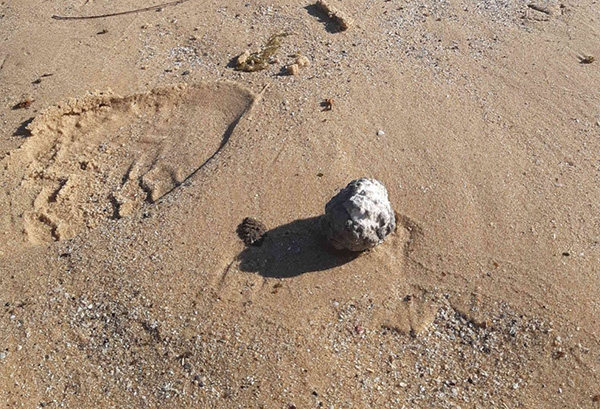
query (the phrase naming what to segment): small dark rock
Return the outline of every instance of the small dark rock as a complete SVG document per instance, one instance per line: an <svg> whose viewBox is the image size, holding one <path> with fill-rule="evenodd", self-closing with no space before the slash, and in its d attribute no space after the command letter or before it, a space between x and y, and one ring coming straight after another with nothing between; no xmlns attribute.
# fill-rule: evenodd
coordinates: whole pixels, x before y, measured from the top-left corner
<svg viewBox="0 0 600 409"><path fill-rule="evenodd" d="M240 238L247 246L251 245L260 246L264 239L267 230L265 225L259 221L255 219L247 217L240 224L237 229L237 233Z"/></svg>

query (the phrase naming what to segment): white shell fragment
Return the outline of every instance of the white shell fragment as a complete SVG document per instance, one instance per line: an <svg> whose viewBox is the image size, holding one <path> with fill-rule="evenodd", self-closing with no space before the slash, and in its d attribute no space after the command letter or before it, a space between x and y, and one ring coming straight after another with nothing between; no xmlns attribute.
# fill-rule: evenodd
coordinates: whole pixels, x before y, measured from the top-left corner
<svg viewBox="0 0 600 409"><path fill-rule="evenodd" d="M381 243L387 235L395 230L395 218L393 210L388 198L387 190L382 183L376 180L367 178L361 178L351 182L328 202L325 209L325 214L322 219L322 228L329 242L337 249L343 249L358 252L372 248Z"/></svg>

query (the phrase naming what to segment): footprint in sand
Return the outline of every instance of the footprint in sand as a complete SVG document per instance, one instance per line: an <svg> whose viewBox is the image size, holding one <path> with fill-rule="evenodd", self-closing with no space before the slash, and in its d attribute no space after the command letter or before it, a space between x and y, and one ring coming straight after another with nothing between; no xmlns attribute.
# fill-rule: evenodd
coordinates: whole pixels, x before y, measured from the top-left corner
<svg viewBox="0 0 600 409"><path fill-rule="evenodd" d="M121 98L110 94L98 94L80 99L73 99L50 108L34 119L30 127L32 134L22 146L0 161L0 179L2 186L0 197L0 230L7 236L5 241L20 240L18 232L22 232L26 241L36 244L67 239L87 229L91 229L108 219L118 219L134 212L145 202L154 202L178 186L211 159L224 145L238 122L249 110L256 98L253 93L233 83L222 82L172 86Z"/></svg>

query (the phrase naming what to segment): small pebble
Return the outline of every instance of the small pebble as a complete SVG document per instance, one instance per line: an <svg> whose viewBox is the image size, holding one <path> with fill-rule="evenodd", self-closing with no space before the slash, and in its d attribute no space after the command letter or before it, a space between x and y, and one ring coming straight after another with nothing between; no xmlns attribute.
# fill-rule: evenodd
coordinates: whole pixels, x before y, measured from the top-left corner
<svg viewBox="0 0 600 409"><path fill-rule="evenodd" d="M308 67L310 66L310 60L305 56L299 56L296 60L296 64L301 68Z"/></svg>
<svg viewBox="0 0 600 409"><path fill-rule="evenodd" d="M384 136L385 134L386 133L382 130L378 130L377 132L377 136Z"/></svg>
<svg viewBox="0 0 600 409"><path fill-rule="evenodd" d="M237 65L241 65L245 63L247 61L251 54L249 50L247 50L238 56L236 61L237 63Z"/></svg>
<svg viewBox="0 0 600 409"><path fill-rule="evenodd" d="M299 71L299 67L298 64L292 64L286 67L286 71L288 75L298 75Z"/></svg>

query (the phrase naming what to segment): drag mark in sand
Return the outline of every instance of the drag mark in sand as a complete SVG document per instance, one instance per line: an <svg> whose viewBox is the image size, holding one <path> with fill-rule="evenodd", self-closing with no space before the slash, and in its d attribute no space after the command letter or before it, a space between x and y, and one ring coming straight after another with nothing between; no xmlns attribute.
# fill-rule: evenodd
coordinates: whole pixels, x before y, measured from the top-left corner
<svg viewBox="0 0 600 409"><path fill-rule="evenodd" d="M174 1L157 5L138 9L106 14L89 16L62 16L54 15L50 18L57 20L83 20L104 18L111 17L133 14L144 12L153 11L159 11L166 7L175 6L189 1L191 0L178 0Z"/></svg>

